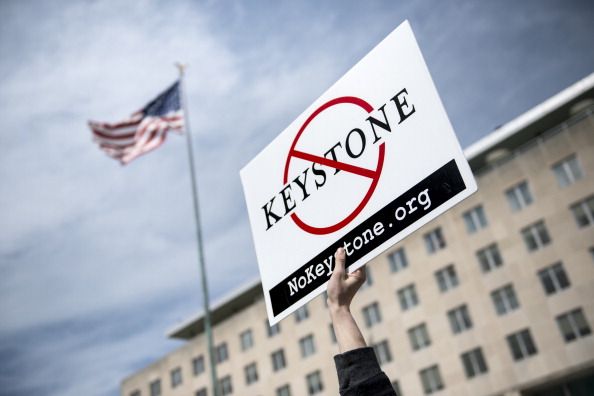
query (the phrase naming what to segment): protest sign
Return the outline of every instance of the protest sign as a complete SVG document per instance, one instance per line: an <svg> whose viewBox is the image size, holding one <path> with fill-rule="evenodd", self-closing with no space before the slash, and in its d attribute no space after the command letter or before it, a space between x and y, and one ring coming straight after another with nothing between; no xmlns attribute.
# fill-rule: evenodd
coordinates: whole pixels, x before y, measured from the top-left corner
<svg viewBox="0 0 594 396"><path fill-rule="evenodd" d="M345 247L349 271L358 268L388 248L476 191L476 184L433 83L409 24L404 22L321 96L246 166L240 171L270 323L274 324L324 291L334 265L334 253L338 246Z"/></svg>

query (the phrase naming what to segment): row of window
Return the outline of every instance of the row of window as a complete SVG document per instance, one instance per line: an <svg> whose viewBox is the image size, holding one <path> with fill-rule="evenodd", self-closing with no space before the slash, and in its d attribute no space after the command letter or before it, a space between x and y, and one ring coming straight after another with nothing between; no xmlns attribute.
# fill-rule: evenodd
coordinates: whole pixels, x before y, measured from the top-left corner
<svg viewBox="0 0 594 396"><path fill-rule="evenodd" d="M542 269L537 273L546 294L550 295L569 287L570 281L561 261ZM497 315L503 315L518 308L520 304L512 284L507 284L491 292L491 296ZM466 304L447 311L447 315L453 335L472 328L472 320ZM445 291L457 286L459 282L453 265L449 265L435 273L436 280L441 291ZM431 341L424 323L407 330L413 351L429 345ZM479 260L483 269L488 270L501 265L502 261L495 244L481 250L476 254L484 259ZM396 291L403 310L410 309L420 302L413 283ZM381 322L382 318L380 308L376 301L362 308L365 325L369 327ZM316 350L313 335L309 335L298 340L302 357L306 357L314 354ZM281 349L271 354L272 367L275 372L287 366L284 351ZM215 362L220 363L229 359L227 343L223 342L215 347ZM252 331L249 329L242 332L239 337L242 350L250 349L254 345ZM205 372L204 355L200 355L192 360L192 370L195 376ZM246 366L246 380L248 384L257 381L257 372L255 364ZM306 304L295 312L295 321L300 322L309 317L308 308ZM171 383L174 388L181 383L181 369L177 368L171 371ZM265 324L270 338L280 333L280 324L270 327L266 321ZM398 250L393 261L402 264L406 261L402 250ZM330 335L332 342L336 342L336 337L330 324Z"/></svg>
<svg viewBox="0 0 594 396"><path fill-rule="evenodd" d="M542 269L537 272L545 293L550 295L569 287L571 283L563 267L563 263L559 262ZM565 340L570 341L580 336L589 334L590 330L580 309L557 319ZM497 315L503 315L518 308L520 304L512 284L507 284L491 292L491 296ZM472 320L466 304L447 311L447 315L453 335L472 328ZM492 244L478 251L477 256L482 270L487 272L502 265L503 261L496 244ZM454 265L449 265L435 272L435 276L439 289L443 292L457 286L459 282ZM430 345L431 341L425 324L420 324L408 330L409 340L414 351ZM397 294L402 309L406 310L418 305L419 301L415 286L411 284L398 290ZM362 312L366 326L370 327L381 322L382 318L378 302L363 307ZM400 249L389 255L392 268L399 270L408 266L404 250ZM313 335L309 335L299 340L302 357L310 356L316 352ZM281 349L271 354L272 365L274 372L286 367L285 352ZM252 330L248 329L242 332L239 337L242 351L254 346ZM220 363L229 359L227 342L215 346L215 362ZM192 370L195 376L205 372L204 356L200 355L192 360ZM258 380L256 364L246 366L246 383L250 384ZM181 367L171 371L171 386L175 388L182 383ZM294 313L296 322L301 322L309 317L308 308L306 304ZM391 359L387 345L384 349L381 344L377 344L376 349L377 356L387 356L383 361ZM280 324L270 326L265 322L269 338L280 333ZM156 382L151 385L151 395L160 395L160 382ZM220 380L222 389L232 389L230 379L224 378ZM332 342L336 342L334 331L330 324L330 334ZM594 246L589 249L594 259ZM530 349L529 339L525 348ZM522 344L515 350L522 350Z"/></svg>
<svg viewBox="0 0 594 396"><path fill-rule="evenodd" d="M551 238L543 220L539 220L521 229L520 232L527 248L531 252L542 248L551 243ZM590 226L594 224L594 195L574 203L570 207L579 228ZM441 227L438 227L422 235L428 253L431 254L446 247L446 242ZM473 224L471 227L475 230L481 224L486 225L486 219L484 223L476 223L471 219L478 218L484 218L484 212L481 205L464 214L465 218L468 214L467 224ZM400 258L396 256L390 259L393 271L397 271L406 266L405 258Z"/></svg>
<svg viewBox="0 0 594 396"><path fill-rule="evenodd" d="M591 331L582 310L578 308L558 316L556 320L565 341L570 342L580 337L589 335ZM570 286L570 282L561 262L539 270L538 274L546 294L553 294ZM519 302L512 284L508 284L491 292L491 297L498 315L503 315L518 308ZM525 331L509 336L508 340L514 359L519 360L537 352L529 333ZM467 305L463 304L448 311L447 316L453 334L457 334L472 328L473 324ZM426 324L422 323L411 328L407 332L412 350L415 351L431 345L431 341ZM368 328L382 321L382 317L378 302L374 302L362 308L365 323ZM403 310L418 304L418 298L413 284L399 290L399 296ZM316 352L313 333L298 340L302 358L312 355ZM486 367L483 357L470 352L462 355L465 371L470 372L469 367ZM381 364L392 360L387 341L383 341L372 346ZM273 371L279 371L287 366L284 350L280 349L270 354ZM254 362L244 367L246 384L250 384L258 380L257 364ZM433 375L434 370L427 369L421 376L425 389L438 389L433 386L439 383ZM204 357L200 355L192 360L192 370L195 376L205 372ZM218 363L228 359L227 344L222 343L215 348L215 358ZM182 383L182 373L180 367L171 370L171 386L175 388ZM254 345L250 329L241 333L242 348L248 348ZM232 390L231 378L228 376L221 379L219 384L224 395L231 394ZM161 395L161 382L157 380L150 384L151 396ZM313 374L308 381L308 388L317 389L322 380ZM447 280L440 282L451 286L458 281L451 281L453 272L447 266L444 273ZM303 306L296 317L299 322L309 316L307 306ZM269 336L273 336L281 332L278 324L271 327L266 323ZM278 389L278 395L290 395L290 390L288 385ZM337 340L332 326L330 323L330 336L333 343ZM206 395L206 389L196 392L196 396ZM137 396L141 394L132 392L131 396ZM594 256L594 247L590 250Z"/></svg>
<svg viewBox="0 0 594 396"><path fill-rule="evenodd" d="M571 155L553 166L552 168L560 187L564 187L582 178L583 172L575 155ZM516 212L531 204L534 200L527 181L523 181L504 191L512 212ZM579 228L594 224L594 195L574 204L570 208L573 213ZM479 230L487 227L488 223L484 209L481 204L464 212L462 216L468 233L473 234ZM523 230L522 233L530 251L534 250L547 244L550 240L542 222L542 227L536 224ZM430 254L447 247L441 228L437 228L427 233L423 237L427 252Z"/></svg>
<svg viewBox="0 0 594 396"><path fill-rule="evenodd" d="M568 343L591 334L591 329L581 308L576 308L557 316L556 321L564 340ZM506 338L513 359L518 361L537 353L537 348L528 329L509 334ZM461 355L462 364L468 378L487 372L487 365L480 348L475 348ZM447 315L453 334L457 334L472 328L473 324L467 306L462 305L448 311ZM518 304L513 288L509 285L496 290L492 293L499 315L517 308ZM412 350L416 351L432 345L428 329L424 322L409 329L407 333ZM420 375L425 393L431 393L444 387L436 365L420 371ZM388 342L385 340L372 345L380 365L393 361ZM310 396L320 392L323 388L320 372L316 371L306 376L306 380ZM313 333L300 339L299 344L302 358L306 358L316 352ZM364 308L366 324L370 326L381 321L378 304L374 303ZM288 365L282 348L270 354L273 372L283 369ZM258 370L256 361L244 366L245 383L249 385L259 380ZM222 395L230 395L233 391L231 376L227 375L219 380L219 385ZM182 384L182 374L181 367L177 367L170 371L171 388L174 388ZM161 380L156 380L150 383L150 396L161 396ZM199 361L199 372L204 371L204 365L203 356L193 360L193 369L195 374L197 366L195 362ZM290 387L286 385L277 390L277 395L290 395ZM206 388L196 391L196 396L206 396ZM141 396L140 391L136 390L129 396ZM336 342L332 327L330 326L333 342Z"/></svg>
<svg viewBox="0 0 594 396"><path fill-rule="evenodd" d="M552 170L555 177L560 188L566 187L583 178L584 173L575 153L552 165ZM523 181L506 190L505 193L508 203L512 211L515 212L519 211L533 203L534 199L528 184L527 181Z"/></svg>
<svg viewBox="0 0 594 396"><path fill-rule="evenodd" d="M254 346L253 333L251 329L248 329L240 333L239 337L241 349L243 351L249 350ZM228 347L226 342L216 345L214 349L215 362L218 364L227 361L229 357ZM201 355L193 359L192 363L194 375L199 375L204 372L204 356ZM265 321L264 325L267 331L268 337L273 337L280 333L280 324L276 324L270 327L267 321ZM296 321L299 322L309 317L310 316L306 305L296 311L295 314Z"/></svg>
<svg viewBox="0 0 594 396"><path fill-rule="evenodd" d="M550 244L552 240L545 224L544 220L539 220L521 229L520 232L525 243L527 250L531 252L542 248ZM594 195L573 204L570 208L573 214L577 224L580 228L594 225ZM476 252L477 258L482 271L487 272L502 265L502 259L496 243L494 243ZM427 233L423 236L427 250L430 254L447 246L440 226ZM408 261L403 247L390 253L388 257L390 266L392 272L397 272L408 267Z"/></svg>
<svg viewBox="0 0 594 396"><path fill-rule="evenodd" d="M539 271L538 274L546 294L550 295L567 288L570 286L570 281L561 263L557 263ZM519 301L512 284L510 283L496 289L491 292L491 298L493 302L496 313L501 316L520 307ZM472 327L472 321L467 306L464 304L448 311L447 316L453 333L456 334ZM400 303L403 310L409 309L413 306L418 304L418 298L413 284L399 290ZM364 307L362 311L366 326L370 327L382 321L378 302L375 302ZM417 349L413 340L418 339L416 330L423 332L422 328L418 329L414 328L409 330L409 334L413 334L411 341L413 346L413 350Z"/></svg>
<svg viewBox="0 0 594 396"><path fill-rule="evenodd" d="M583 177L583 172L575 155L571 155L553 166L553 171L560 187L564 187L569 185ZM530 205L534 200L527 181L523 181L506 190L505 195L512 212L517 212ZM471 234L476 232L481 229L486 227L488 223L483 207L480 205L463 213L463 219L468 233ZM446 244L443 240L439 240L438 236L434 235L430 235L426 240L427 247L430 252L439 247L440 244ZM588 220L592 223L591 215ZM590 206L590 214L593 212Z"/></svg>
<svg viewBox="0 0 594 396"><path fill-rule="evenodd" d="M568 342L592 334L581 307L557 316L556 320L564 338ZM512 358L516 361L520 361L538 353L537 348L529 329L524 329L508 335L506 339ZM488 372L488 366L481 347L476 347L461 354L460 358L466 377L470 379ZM430 394L445 388L444 382L441 377L438 365L433 365L419 371L420 380L425 394ZM419 349L430 344L430 340L424 323L409 330L409 337L414 349ZM386 340L374 346L378 360L382 364L391 361L391 356ZM395 382L394 387L398 387L399 383Z"/></svg>
<svg viewBox="0 0 594 396"><path fill-rule="evenodd" d="M538 271L537 275L547 296L569 287L571 283L563 266L562 262L557 262ZM491 292L491 296L497 313L502 314L517 308L519 305L515 292L512 285L508 284ZM459 280L454 265L451 264L435 272L435 276L438 287L441 292L445 292L458 286ZM405 311L419 304L419 298L414 284L410 284L406 286L398 289L396 293L402 310ZM494 268L502 265L501 257L495 245L491 245L485 250L481 250L479 256L483 256L481 263L482 268L486 271L490 271ZM377 303L373 303L363 308L363 316L368 327L380 321L381 317Z"/></svg>
<svg viewBox="0 0 594 396"><path fill-rule="evenodd" d="M308 395L315 395L320 393L324 390L324 386L322 380L321 372L318 370L306 375L306 383L308 391ZM219 380L217 385L221 396L225 396L233 394L233 383L230 375L227 375ZM149 388L150 396L162 396L161 380L156 380L151 382ZM254 365L246 366L246 380L250 383L257 381L258 375ZM290 384L286 384L276 389L275 396L291 396ZM194 396L207 396L208 394L207 388L202 388L194 392ZM140 390L136 390L130 393L130 396L142 396Z"/></svg>
<svg viewBox="0 0 594 396"><path fill-rule="evenodd" d="M229 356L228 347L226 342L216 345L214 349L215 362L218 364L228 360ZM243 351L250 349L254 346L253 335L251 328L241 332L239 337L240 341L241 349ZM204 356L201 355L193 359L192 363L194 375L198 375L204 372ZM268 337L272 337L279 333L280 333L280 325L269 326L267 320L264 325L267 330Z"/></svg>
<svg viewBox="0 0 594 396"><path fill-rule="evenodd" d="M578 308L558 316L557 322L565 340L569 342L581 337L591 334L591 330L585 319L582 309ZM517 361L524 359L537 353L537 349L528 328L511 334L505 337L513 359ZM481 374L488 372L488 367L481 348L477 347L461 354L460 358L466 375L469 379ZM445 388L437 364L419 371L419 374L425 395ZM409 331L409 336L414 349L419 349L431 343L425 325L415 327ZM392 359L387 339L372 346L380 364L389 363ZM392 386L399 388L397 381ZM402 393L398 390L400 396Z"/></svg>
<svg viewBox="0 0 594 396"><path fill-rule="evenodd" d="M540 220L522 229L521 234L529 251L535 251L551 243L551 238L543 220ZM500 252L497 243L493 243L478 250L475 255L482 272L488 272L503 265L503 260ZM453 266L449 265L435 273L439 288L442 292L450 289L456 286L458 281ZM587 225L594 224L594 196L573 206L579 209L579 214L581 223ZM392 272L398 272L408 267L408 260L404 248L399 248L388 255L389 264ZM427 235L438 235L442 238L441 228L437 228Z"/></svg>

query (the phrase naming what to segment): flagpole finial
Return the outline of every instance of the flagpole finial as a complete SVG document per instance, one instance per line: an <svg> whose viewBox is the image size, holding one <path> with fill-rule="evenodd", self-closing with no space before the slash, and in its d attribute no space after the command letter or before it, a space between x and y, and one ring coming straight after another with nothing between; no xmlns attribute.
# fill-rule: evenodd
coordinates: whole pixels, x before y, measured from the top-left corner
<svg viewBox="0 0 594 396"><path fill-rule="evenodd" d="M182 76L183 76L188 65L189 64L178 62L176 62L175 65L178 69L181 77Z"/></svg>

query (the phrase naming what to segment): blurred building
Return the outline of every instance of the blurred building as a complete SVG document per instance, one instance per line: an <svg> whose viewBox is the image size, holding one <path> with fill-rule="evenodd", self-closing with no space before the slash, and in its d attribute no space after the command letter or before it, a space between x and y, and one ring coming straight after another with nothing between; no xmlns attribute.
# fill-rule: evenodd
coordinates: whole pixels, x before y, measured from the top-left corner
<svg viewBox="0 0 594 396"><path fill-rule="evenodd" d="M498 395L561 396L594 395L594 156L594 73L488 135L465 151L480 187L477 193L375 259L368 267L368 283L358 294L352 308L369 344L374 345L383 369L403 395ZM338 352L324 298L317 298L272 329L268 326L261 287L258 282L236 292L213 307L213 316L218 375L225 395L338 395L338 384L332 356ZM211 395L202 316L197 316L171 330L168 336L185 341L183 346L122 381L122 396L190 395L199 396Z"/></svg>

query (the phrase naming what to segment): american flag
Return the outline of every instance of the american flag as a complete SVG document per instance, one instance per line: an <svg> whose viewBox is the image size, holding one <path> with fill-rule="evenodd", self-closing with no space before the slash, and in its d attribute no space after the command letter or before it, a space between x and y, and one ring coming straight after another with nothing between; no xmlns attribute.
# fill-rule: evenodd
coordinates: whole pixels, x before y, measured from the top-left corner
<svg viewBox="0 0 594 396"><path fill-rule="evenodd" d="M144 154L159 147L165 140L169 130L180 131L184 128L184 120L180 97L180 81L176 82L143 108L126 119L116 123L109 123L89 121L89 125L92 131L93 139L106 154L119 161L123 165Z"/></svg>

